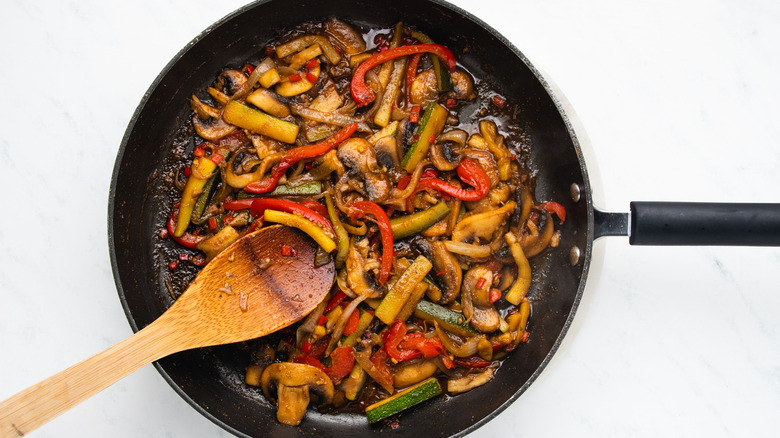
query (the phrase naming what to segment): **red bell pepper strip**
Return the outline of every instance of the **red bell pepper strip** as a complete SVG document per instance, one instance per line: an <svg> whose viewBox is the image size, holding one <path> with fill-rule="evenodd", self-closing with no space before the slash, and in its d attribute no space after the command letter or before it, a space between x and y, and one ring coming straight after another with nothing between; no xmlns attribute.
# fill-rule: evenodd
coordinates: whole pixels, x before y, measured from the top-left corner
<svg viewBox="0 0 780 438"><path fill-rule="evenodd" d="M443 354L445 355L449 354L437 336L427 337L422 333L408 333L399 346L405 349L414 349L419 351L423 357L429 359Z"/></svg>
<svg viewBox="0 0 780 438"><path fill-rule="evenodd" d="M376 66L400 57L405 56L429 52L434 54L445 63L450 71L455 71L457 64L452 52L444 46L437 44L417 44L393 48L383 51L372 56L359 65L354 74L351 83L350 90L354 101L361 107L371 103L375 98L373 91L369 88L365 82L365 76L367 72Z"/></svg>
<svg viewBox="0 0 780 438"><path fill-rule="evenodd" d="M335 348L330 355L332 365L324 370L327 375L334 381L339 381L348 375L351 371L354 365L355 360L352 347L346 346Z"/></svg>
<svg viewBox="0 0 780 438"><path fill-rule="evenodd" d="M393 235L389 219L386 213L378 204L368 201L357 201L350 205L349 210L350 217L354 220L362 218L366 215L373 215L380 230L382 245L381 267L378 280L380 285L384 285L388 280L392 266L393 254Z"/></svg>
<svg viewBox="0 0 780 438"><path fill-rule="evenodd" d="M296 356L293 360L293 362L305 364L316 367L324 372L327 368L317 359L311 356L304 354L300 354L302 355Z"/></svg>
<svg viewBox="0 0 780 438"><path fill-rule="evenodd" d="M309 208L323 216L326 217L328 216L328 212L326 207L320 203L316 201L309 199L301 201L301 204Z"/></svg>
<svg viewBox="0 0 780 438"><path fill-rule="evenodd" d="M323 313L328 313L341 303L347 296L343 291L340 290L334 294L329 301L324 309Z"/></svg>
<svg viewBox="0 0 780 438"><path fill-rule="evenodd" d="M277 198L247 198L223 203L223 207L227 210L240 210L249 208L251 213L255 217L260 217L266 209L278 210L289 213L298 214L335 235L335 232L330 221L323 216L308 207L296 202Z"/></svg>
<svg viewBox="0 0 780 438"><path fill-rule="evenodd" d="M197 236L191 233L186 232L181 236L175 236L174 232L178 218L179 204L177 201L173 206L167 225L168 234L178 243L183 246L188 248L195 249L197 244L206 238L206 236Z"/></svg>
<svg viewBox="0 0 780 438"><path fill-rule="evenodd" d="M328 152L351 136L357 128L357 122L344 127L333 135L322 141L314 144L302 146L291 149L286 152L280 162L275 165L270 175L262 180L250 182L244 189L246 192L259 194L273 191L278 182L288 169L299 161L319 156Z"/></svg>
<svg viewBox="0 0 780 438"><path fill-rule="evenodd" d="M348 336L354 333L357 329L359 325L360 317L360 310L354 309L350 315L346 323L344 328L343 335Z"/></svg>
<svg viewBox="0 0 780 438"><path fill-rule="evenodd" d="M552 214L556 214L559 218L562 224L565 220L566 216L566 212L564 207L560 204L556 202L552 201L548 201L543 203L538 206Z"/></svg>
<svg viewBox="0 0 780 438"><path fill-rule="evenodd" d="M372 356L370 360L375 368L374 373L371 377L378 378L383 381L376 380L384 387L391 386L393 385L393 376L387 363L389 357L385 349L379 348Z"/></svg>
<svg viewBox="0 0 780 438"><path fill-rule="evenodd" d="M473 190L469 190L456 187L438 178L421 178L418 184L418 188L430 188L464 201L476 201L485 197L489 191L490 185L490 181L489 177L483 168L476 160L469 158L464 158L459 164L456 169L457 173L461 180L474 188Z"/></svg>
<svg viewBox="0 0 780 438"><path fill-rule="evenodd" d="M404 339L407 333L407 331L405 323L399 319L396 319L393 324L387 332L385 337L384 348L389 357L398 362L409 360L421 357L422 353L415 349L399 349L399 346Z"/></svg>

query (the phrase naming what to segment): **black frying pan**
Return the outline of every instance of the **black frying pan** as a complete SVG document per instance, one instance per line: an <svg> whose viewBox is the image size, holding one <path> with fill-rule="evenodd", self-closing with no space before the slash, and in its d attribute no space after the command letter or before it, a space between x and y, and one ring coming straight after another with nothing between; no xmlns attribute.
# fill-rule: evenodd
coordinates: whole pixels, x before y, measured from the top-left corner
<svg viewBox="0 0 780 438"><path fill-rule="evenodd" d="M172 302L164 281L168 266L164 254L153 242L170 208L171 196L164 188L160 164L170 160L172 148L188 146L179 143L176 129L191 115L186 102L193 90L202 90L225 65L239 65L256 54L281 31L307 21L318 21L334 15L365 27L389 27L399 20L417 27L448 46L462 65L497 89L517 105L531 152L530 162L537 171L536 199L552 199L563 203L569 213L562 229L563 245L533 259L534 279L530 296L535 306L529 329L534 336L503 363L493 382L455 398L442 397L403 414L397 434L432 436L465 435L491 419L525 391L548 362L570 324L584 288L594 239L603 235L631 233L632 244L779 244L780 240L776 206L749 206L650 204L632 204L632 216L603 213L593 208L591 189L576 136L557 99L524 56L496 32L468 13L437 1L397 0L390 2L360 1L273 0L252 4L223 19L185 48L161 73L135 113L122 142L113 177L109 228L112 263L119 294L134 331L156 319ZM369 432L392 433L386 426L368 426L363 417L322 415L311 411L298 429L280 425L275 421L275 410L254 390L241 384L246 355L232 345L181 353L155 364L166 380L195 408L233 434L252 436L334 435L362 436ZM447 422L432 422L446 412Z"/></svg>

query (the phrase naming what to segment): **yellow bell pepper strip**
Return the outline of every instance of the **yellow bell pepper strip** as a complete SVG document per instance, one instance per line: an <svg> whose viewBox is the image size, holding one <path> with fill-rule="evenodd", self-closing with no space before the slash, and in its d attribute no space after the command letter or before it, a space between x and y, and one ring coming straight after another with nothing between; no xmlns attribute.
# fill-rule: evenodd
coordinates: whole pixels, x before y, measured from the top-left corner
<svg viewBox="0 0 780 438"><path fill-rule="evenodd" d="M266 209L263 215L265 221L277 223L297 228L309 235L314 241L320 245L325 252L330 252L336 249L336 244L324 229L313 222L301 216L276 210Z"/></svg>
<svg viewBox="0 0 780 438"><path fill-rule="evenodd" d="M475 160L471 158L463 158L455 170L462 181L472 186L474 190L469 190L456 187L438 178L421 178L417 185L418 189L426 188L430 188L464 201L476 201L485 197L490 189L490 180L488 175L479 163Z"/></svg>
<svg viewBox="0 0 780 438"><path fill-rule="evenodd" d="M380 285L384 285L388 280L392 266L393 258L393 235L388 216L384 210L376 203L368 201L359 201L349 205L349 215L353 221L369 215L373 216L379 228L383 248L382 251L380 272L378 280Z"/></svg>
<svg viewBox="0 0 780 438"><path fill-rule="evenodd" d="M416 140L410 147L404 156L401 162L401 166L409 173L413 172L418 163L427 155L431 144L435 142L435 137L440 134L443 129L449 113L444 107L437 103L431 103L426 109L414 137Z"/></svg>
<svg viewBox="0 0 780 438"><path fill-rule="evenodd" d="M367 105L376 99L373 92L367 85L365 81L365 76L367 72L373 68L390 60L405 56L428 52L434 54L440 59L446 63L447 67L450 71L455 71L456 67L456 61L451 51L442 45L436 44L419 44L415 45L410 45L393 48L377 53L361 63L356 70L353 76L351 83L350 90L354 101L361 107Z"/></svg>
<svg viewBox="0 0 780 438"><path fill-rule="evenodd" d="M265 135L271 138L290 144L295 143L299 129L298 125L272 116L261 111L251 108L236 101L232 100L225 106L222 116L224 121L230 124L246 129L255 133Z"/></svg>
<svg viewBox="0 0 780 438"><path fill-rule="evenodd" d="M522 249L520 242L512 232L507 232L505 237L514 260L518 268L517 279L506 294L504 298L509 302L515 305L519 305L522 302L530 287L531 281L531 270L530 265Z"/></svg>
<svg viewBox="0 0 780 438"><path fill-rule="evenodd" d="M338 250L335 257L335 267L340 268L344 265L349 249L350 242L349 239L349 234L343 225L339 217L332 195L327 195L325 198L328 215L335 231L337 238Z"/></svg>
<svg viewBox="0 0 780 438"><path fill-rule="evenodd" d="M390 223L393 234L394 240L398 240L420 232L435 224L445 217L449 214L450 209L447 203L443 201L427 209L408 215L397 217L390 219Z"/></svg>
<svg viewBox="0 0 780 438"><path fill-rule="evenodd" d="M195 204L203 189L206 183L216 169L217 165L213 159L204 155L202 145L196 148L196 156L193 160L191 168L191 172L184 189L179 207L176 226L173 233L174 237L179 237L183 236L190 222ZM202 152L198 153L199 149Z"/></svg>
<svg viewBox="0 0 780 438"><path fill-rule="evenodd" d="M315 144L297 147L286 152L280 162L276 164L269 176L258 181L253 181L246 185L244 189L246 192L258 194L267 193L275 189L280 179L291 166L302 160L316 157L325 154L347 139L354 133L357 128L357 122L346 126L331 136L324 140Z"/></svg>
<svg viewBox="0 0 780 438"><path fill-rule="evenodd" d="M176 226L180 203L175 203L172 208L167 225L168 234L178 243L183 246L191 249L195 249L197 244L205 239L207 236L200 236L190 233L185 232L180 236L175 236L174 232Z"/></svg>

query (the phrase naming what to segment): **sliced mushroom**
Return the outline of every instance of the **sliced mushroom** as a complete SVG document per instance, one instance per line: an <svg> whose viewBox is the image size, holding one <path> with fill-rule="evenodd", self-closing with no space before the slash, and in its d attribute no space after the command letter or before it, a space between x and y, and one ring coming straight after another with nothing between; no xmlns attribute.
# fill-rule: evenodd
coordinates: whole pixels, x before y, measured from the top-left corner
<svg viewBox="0 0 780 438"><path fill-rule="evenodd" d="M334 38L340 47L344 49L344 52L350 55L362 52L366 50L366 45L361 34L356 31L352 26L337 18L331 16L325 23L325 29L328 34Z"/></svg>
<svg viewBox="0 0 780 438"><path fill-rule="evenodd" d="M416 248L431 261L433 266L431 272L435 273L437 282L441 288L442 294L439 304L445 305L454 301L460 293L462 281L462 271L455 256L447 250L445 244L441 241L432 241L422 238L416 238L413 242Z"/></svg>
<svg viewBox="0 0 780 438"><path fill-rule="evenodd" d="M437 138L436 143L432 144L429 151L429 157L433 165L440 171L447 171L454 170L460 162L461 158L460 151L464 146L468 135L465 131L458 129L453 129L443 133Z"/></svg>
<svg viewBox="0 0 780 438"><path fill-rule="evenodd" d="M334 395L334 386L330 378L321 370L311 365L287 362L273 364L265 368L262 375L261 384L264 394L269 400L273 399L274 389L278 406L277 417L279 422L288 425L295 426L299 424L303 418L310 402L312 393L317 395L321 404L331 403Z"/></svg>
<svg viewBox="0 0 780 438"><path fill-rule="evenodd" d="M466 205L470 211L482 212L494 210L509 200L512 190L510 186L504 182L499 182L495 187L491 188L485 197L477 201L470 201L466 202Z"/></svg>
<svg viewBox="0 0 780 438"><path fill-rule="evenodd" d="M237 128L223 121L220 115L219 110L208 105L199 100L194 94L190 101L190 105L195 113L192 119L193 126L199 136L207 140L217 140L229 134Z"/></svg>
<svg viewBox="0 0 780 438"><path fill-rule="evenodd" d="M241 89L248 79L240 70L235 70L229 69L227 70L223 70L217 79L216 88L225 94L231 96Z"/></svg>
<svg viewBox="0 0 780 438"><path fill-rule="evenodd" d="M379 139L374 146L377 163L381 166L388 169L397 169L400 165L400 160L397 151L395 136L387 136Z"/></svg>
<svg viewBox="0 0 780 438"><path fill-rule="evenodd" d="M493 272L484 265L477 265L469 270L464 277L462 289L461 293L462 297L463 312L472 327L478 331L485 333L490 333L498 330L501 323L501 319L500 315L493 305L489 302L488 292L492 286L493 278Z"/></svg>
<svg viewBox="0 0 780 438"><path fill-rule="evenodd" d="M474 90L474 83L470 75L462 70L459 69L452 73L451 74L451 79L453 86L454 99L462 99L471 100L475 98L476 94Z"/></svg>
<svg viewBox="0 0 780 438"><path fill-rule="evenodd" d="M358 248L358 246L353 239L351 243L346 261L347 281L349 288L357 294L369 298L378 298L384 295L382 288L376 284L373 278L365 268L365 262Z"/></svg>
<svg viewBox="0 0 780 438"><path fill-rule="evenodd" d="M408 99L412 104L425 106L426 105L437 100L438 94L438 84L434 70L431 68L418 74L413 81L409 91Z"/></svg>
<svg viewBox="0 0 780 438"><path fill-rule="evenodd" d="M455 394L462 393L483 385L491 380L494 375L494 368L485 368L483 371L475 373L469 373L461 377L449 379L447 382L447 389L448 393Z"/></svg>
<svg viewBox="0 0 780 438"><path fill-rule="evenodd" d="M512 213L515 209L516 205L515 201L510 201L502 207L498 209L482 213L474 214L463 219L458 223L453 231L452 240L459 242L468 242L480 240L491 241L494 234Z"/></svg>
<svg viewBox="0 0 780 438"><path fill-rule="evenodd" d="M434 360L430 359L424 360L406 362L396 368L393 374L393 385L397 388L404 388L420 382L436 373L439 369Z"/></svg>
<svg viewBox="0 0 780 438"><path fill-rule="evenodd" d="M367 140L360 138L350 138L339 146L337 154L338 158L349 168L348 173L350 180L354 185L362 188L362 192L370 201L380 203L386 200L389 196L392 186L387 176L384 171L377 163L373 147Z"/></svg>

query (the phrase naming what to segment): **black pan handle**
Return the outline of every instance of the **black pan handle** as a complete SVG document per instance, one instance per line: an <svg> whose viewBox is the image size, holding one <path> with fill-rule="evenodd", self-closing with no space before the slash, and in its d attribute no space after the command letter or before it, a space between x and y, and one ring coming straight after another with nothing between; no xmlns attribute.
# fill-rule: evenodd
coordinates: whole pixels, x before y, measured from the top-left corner
<svg viewBox="0 0 780 438"><path fill-rule="evenodd" d="M730 203L639 202L631 202L630 207L630 245L693 245L704 246L708 245L731 246L780 246L780 204Z"/></svg>

